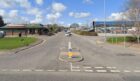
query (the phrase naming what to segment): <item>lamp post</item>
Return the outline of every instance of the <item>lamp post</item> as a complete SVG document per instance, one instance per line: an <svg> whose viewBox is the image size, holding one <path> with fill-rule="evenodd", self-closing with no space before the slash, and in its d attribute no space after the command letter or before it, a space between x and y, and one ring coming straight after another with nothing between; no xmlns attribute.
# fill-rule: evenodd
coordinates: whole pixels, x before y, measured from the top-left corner
<svg viewBox="0 0 140 81"><path fill-rule="evenodd" d="M104 30L105 34L105 42L107 39L107 33L106 20L106 0L104 0L104 26L105 32Z"/></svg>

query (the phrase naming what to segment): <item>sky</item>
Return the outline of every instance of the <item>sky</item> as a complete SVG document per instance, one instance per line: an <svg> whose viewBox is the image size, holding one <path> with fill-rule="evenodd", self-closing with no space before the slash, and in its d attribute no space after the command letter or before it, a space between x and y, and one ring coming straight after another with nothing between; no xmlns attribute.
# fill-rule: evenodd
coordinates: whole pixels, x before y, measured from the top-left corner
<svg viewBox="0 0 140 81"><path fill-rule="evenodd" d="M73 23L77 23L81 24L93 21L103 21L105 18L106 17L106 20L111 21L117 20L121 19L121 15L123 14L124 4L126 0L105 0L106 5L105 12L106 10L106 15L104 13L104 0L0 0L0 14L3 18L6 23L22 24L25 23L35 23L48 24L55 23L65 25L69 25Z"/></svg>

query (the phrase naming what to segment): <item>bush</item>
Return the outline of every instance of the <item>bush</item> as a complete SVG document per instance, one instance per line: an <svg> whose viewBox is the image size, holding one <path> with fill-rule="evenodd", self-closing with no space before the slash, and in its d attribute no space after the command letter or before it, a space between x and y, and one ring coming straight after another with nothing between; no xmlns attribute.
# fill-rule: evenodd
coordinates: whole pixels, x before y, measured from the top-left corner
<svg viewBox="0 0 140 81"><path fill-rule="evenodd" d="M137 37L127 37L126 41L129 42L137 42Z"/></svg>
<svg viewBox="0 0 140 81"><path fill-rule="evenodd" d="M77 30L73 32L80 35L91 36L97 36L99 35L95 32L91 32L87 31L86 31Z"/></svg>
<svg viewBox="0 0 140 81"><path fill-rule="evenodd" d="M124 42L124 37L109 37L107 40L107 42L112 43L117 43ZM127 36L125 40L127 42L133 42L133 43L137 42L137 37L129 36ZM116 42L116 40L117 40L117 41Z"/></svg>

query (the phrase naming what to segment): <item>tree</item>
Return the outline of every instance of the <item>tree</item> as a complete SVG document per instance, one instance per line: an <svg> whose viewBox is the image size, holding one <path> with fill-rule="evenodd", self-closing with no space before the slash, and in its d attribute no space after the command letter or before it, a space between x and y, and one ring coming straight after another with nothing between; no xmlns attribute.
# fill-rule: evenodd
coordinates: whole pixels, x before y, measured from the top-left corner
<svg viewBox="0 0 140 81"><path fill-rule="evenodd" d="M5 25L3 19L2 15L1 17L0 15L0 27L4 26Z"/></svg>
<svg viewBox="0 0 140 81"><path fill-rule="evenodd" d="M137 37L137 41L139 45L140 41L140 0L128 0L126 7L126 14L125 14L128 18L130 20L134 22L134 26L136 27L136 31L135 34Z"/></svg>
<svg viewBox="0 0 140 81"><path fill-rule="evenodd" d="M78 28L79 26L79 24L75 23L74 23L69 26L72 28Z"/></svg>

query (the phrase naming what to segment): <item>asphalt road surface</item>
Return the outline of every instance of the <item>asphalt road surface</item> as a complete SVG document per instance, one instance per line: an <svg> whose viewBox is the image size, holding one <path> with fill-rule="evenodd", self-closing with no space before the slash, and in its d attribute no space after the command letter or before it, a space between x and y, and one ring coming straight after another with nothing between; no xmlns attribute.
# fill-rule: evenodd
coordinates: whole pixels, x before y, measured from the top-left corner
<svg viewBox="0 0 140 81"><path fill-rule="evenodd" d="M96 44L96 39L91 40L91 39L86 37L75 35L74 34L71 38L65 36L63 32L62 32L50 37L45 37L42 39L46 40L41 44L26 50L16 53L13 52L5 54L1 54L0 57L0 81L140 81L140 52L138 51L131 50L126 48L120 48L113 46L112 46L105 44ZM72 63L60 61L59 58L60 53L66 51L68 47L68 44L69 40L72 44L72 48L77 49L79 49L80 53L84 58L84 60L80 62L76 62Z"/></svg>

